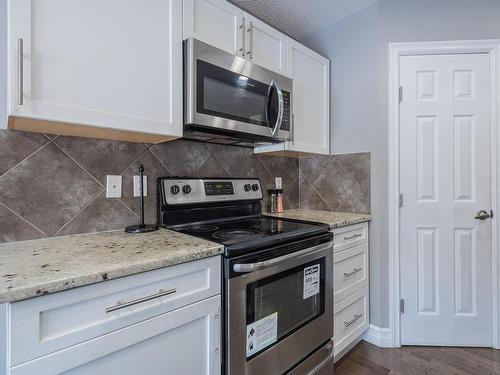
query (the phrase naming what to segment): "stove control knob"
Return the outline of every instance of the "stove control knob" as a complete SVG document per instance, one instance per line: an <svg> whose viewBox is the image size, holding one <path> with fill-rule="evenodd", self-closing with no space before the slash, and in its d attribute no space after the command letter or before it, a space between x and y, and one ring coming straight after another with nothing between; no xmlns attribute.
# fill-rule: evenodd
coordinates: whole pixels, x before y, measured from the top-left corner
<svg viewBox="0 0 500 375"><path fill-rule="evenodd" d="M184 185L182 188L182 192L185 194L189 194L191 191L191 186L189 185Z"/></svg>
<svg viewBox="0 0 500 375"><path fill-rule="evenodd" d="M253 184L252 186L252 190L254 191L258 191L259 189L259 185L257 184Z"/></svg>
<svg viewBox="0 0 500 375"><path fill-rule="evenodd" d="M245 184L244 186L244 190L247 192L251 190L252 188L253 187L249 184Z"/></svg>
<svg viewBox="0 0 500 375"><path fill-rule="evenodd" d="M179 193L180 189L178 185L172 185L170 189L171 193L175 195Z"/></svg>

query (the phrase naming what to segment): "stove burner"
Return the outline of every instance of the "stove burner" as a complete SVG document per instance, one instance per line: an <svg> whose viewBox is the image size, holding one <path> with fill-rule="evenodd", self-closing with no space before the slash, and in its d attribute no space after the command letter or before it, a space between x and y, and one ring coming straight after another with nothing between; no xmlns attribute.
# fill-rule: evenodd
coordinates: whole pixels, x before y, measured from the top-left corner
<svg viewBox="0 0 500 375"><path fill-rule="evenodd" d="M259 231L251 229L235 230L227 229L229 230L221 230L213 234L213 237L218 238L216 239L226 240L228 239L233 240L245 238L257 235L261 234L260 233Z"/></svg>
<svg viewBox="0 0 500 375"><path fill-rule="evenodd" d="M197 233L211 232L217 230L218 228L217 226L213 225L202 225L198 226L195 226L187 229L187 231Z"/></svg>

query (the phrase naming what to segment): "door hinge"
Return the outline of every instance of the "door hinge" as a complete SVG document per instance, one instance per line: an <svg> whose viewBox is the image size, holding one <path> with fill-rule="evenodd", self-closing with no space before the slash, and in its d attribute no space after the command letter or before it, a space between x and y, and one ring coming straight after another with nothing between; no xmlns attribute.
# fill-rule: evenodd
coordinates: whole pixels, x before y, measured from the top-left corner
<svg viewBox="0 0 500 375"><path fill-rule="evenodd" d="M404 299L401 299L400 302L400 313L403 314L404 314L405 310L405 303Z"/></svg>
<svg viewBox="0 0 500 375"><path fill-rule="evenodd" d="M403 100L403 88L401 85L399 88L399 102L400 104Z"/></svg>
<svg viewBox="0 0 500 375"><path fill-rule="evenodd" d="M399 207L402 208L404 204L404 201L403 194L400 194L399 197Z"/></svg>

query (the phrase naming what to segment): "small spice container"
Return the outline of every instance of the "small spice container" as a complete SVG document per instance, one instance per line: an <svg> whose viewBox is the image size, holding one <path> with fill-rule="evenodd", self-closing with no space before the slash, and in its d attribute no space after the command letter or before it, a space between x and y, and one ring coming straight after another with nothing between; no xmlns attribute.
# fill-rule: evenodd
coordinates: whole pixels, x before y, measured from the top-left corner
<svg viewBox="0 0 500 375"><path fill-rule="evenodd" d="M269 212L272 213L276 213L277 211L277 191L274 189L270 189L268 190L269 194Z"/></svg>
<svg viewBox="0 0 500 375"><path fill-rule="evenodd" d="M276 192L276 212L281 213L284 211L283 196L283 190L281 189L277 189Z"/></svg>

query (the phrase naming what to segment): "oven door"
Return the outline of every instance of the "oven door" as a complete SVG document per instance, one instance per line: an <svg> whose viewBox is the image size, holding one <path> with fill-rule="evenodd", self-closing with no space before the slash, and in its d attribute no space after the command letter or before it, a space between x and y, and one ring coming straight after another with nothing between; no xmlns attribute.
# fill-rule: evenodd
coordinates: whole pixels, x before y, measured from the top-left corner
<svg viewBox="0 0 500 375"><path fill-rule="evenodd" d="M201 128L207 131L219 131L237 134L243 134L278 140L289 140L290 133L291 80L254 64L240 57L236 56L194 39L188 39L185 45L185 87L186 91L185 110L185 122L188 127Z"/></svg>
<svg viewBox="0 0 500 375"><path fill-rule="evenodd" d="M226 309L226 330L228 337L226 350L227 372L232 375L274 375L284 373L329 341L333 335L333 291L332 287L333 243L328 242L268 260L257 262L229 262L233 276L227 281L226 290L227 296Z"/></svg>

